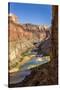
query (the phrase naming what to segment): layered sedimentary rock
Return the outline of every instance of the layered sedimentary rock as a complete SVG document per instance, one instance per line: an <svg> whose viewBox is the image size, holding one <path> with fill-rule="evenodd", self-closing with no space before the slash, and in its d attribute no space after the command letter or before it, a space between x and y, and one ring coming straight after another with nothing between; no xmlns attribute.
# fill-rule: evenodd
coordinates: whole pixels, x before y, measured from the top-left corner
<svg viewBox="0 0 60 90"><path fill-rule="evenodd" d="M15 15L11 14L8 16L8 23L9 37L9 60L12 61L16 61L20 60L21 56L22 53L29 49L34 47L33 43L37 41L42 41L46 39L50 36L50 31L48 27L49 26L41 25L43 26L38 25L28 24L22 24L18 22L18 19Z"/></svg>

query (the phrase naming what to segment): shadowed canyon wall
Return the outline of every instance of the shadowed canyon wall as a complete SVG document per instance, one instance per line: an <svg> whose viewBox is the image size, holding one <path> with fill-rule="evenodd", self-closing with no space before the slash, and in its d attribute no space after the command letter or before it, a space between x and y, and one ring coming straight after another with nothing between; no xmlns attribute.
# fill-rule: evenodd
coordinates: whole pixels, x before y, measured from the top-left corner
<svg viewBox="0 0 60 90"><path fill-rule="evenodd" d="M52 39L52 51L53 59L58 59L58 6L53 6L52 9L53 10L52 15L53 19L52 17L52 35L51 33L52 37L51 35Z"/></svg>

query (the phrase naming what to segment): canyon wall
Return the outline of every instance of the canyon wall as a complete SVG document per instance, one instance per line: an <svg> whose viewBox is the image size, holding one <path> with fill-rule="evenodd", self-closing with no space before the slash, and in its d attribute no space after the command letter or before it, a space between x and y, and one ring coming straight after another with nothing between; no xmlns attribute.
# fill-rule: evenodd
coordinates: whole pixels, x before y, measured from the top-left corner
<svg viewBox="0 0 60 90"><path fill-rule="evenodd" d="M53 10L52 15L53 19L52 17L52 32L51 36L52 40L52 55L53 57L51 58L59 60L58 59L58 6L53 6L52 9Z"/></svg>
<svg viewBox="0 0 60 90"><path fill-rule="evenodd" d="M50 35L50 28L49 27L45 25L41 25L40 27L40 25L26 24L22 24L18 22L18 18L14 15L9 15L8 18L8 26L9 36L8 34L9 38L9 41L8 39L9 43L9 60L11 61L17 58L17 62L19 57L20 60L21 54L22 53L29 49L29 48L33 48L34 47L33 43L37 41L40 42L38 41L43 41L49 37Z"/></svg>

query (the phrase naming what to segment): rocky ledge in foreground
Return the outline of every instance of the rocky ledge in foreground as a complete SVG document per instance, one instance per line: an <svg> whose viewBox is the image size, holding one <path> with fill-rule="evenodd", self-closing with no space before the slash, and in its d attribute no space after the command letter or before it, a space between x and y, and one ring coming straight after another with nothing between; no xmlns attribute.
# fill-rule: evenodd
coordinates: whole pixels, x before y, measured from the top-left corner
<svg viewBox="0 0 60 90"><path fill-rule="evenodd" d="M33 69L30 70L32 70L31 74L24 79L21 83L11 84L10 83L9 87L20 87L33 86L47 85L57 85L58 83L57 79L58 81L58 65L57 67L58 64L57 59L54 60L41 66L37 67Z"/></svg>

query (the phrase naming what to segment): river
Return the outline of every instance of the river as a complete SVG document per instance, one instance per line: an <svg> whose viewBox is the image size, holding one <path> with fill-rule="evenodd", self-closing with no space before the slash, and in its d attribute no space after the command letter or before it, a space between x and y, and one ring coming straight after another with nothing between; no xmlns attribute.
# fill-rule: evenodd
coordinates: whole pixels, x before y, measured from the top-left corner
<svg viewBox="0 0 60 90"><path fill-rule="evenodd" d="M31 74L31 68L38 67L38 66L49 62L50 60L50 56L44 56L46 57L41 56L43 57L34 57L33 59L28 61L28 62L21 66L21 71L16 72L13 76L10 77L10 84L15 84L21 82L25 79L25 77Z"/></svg>

